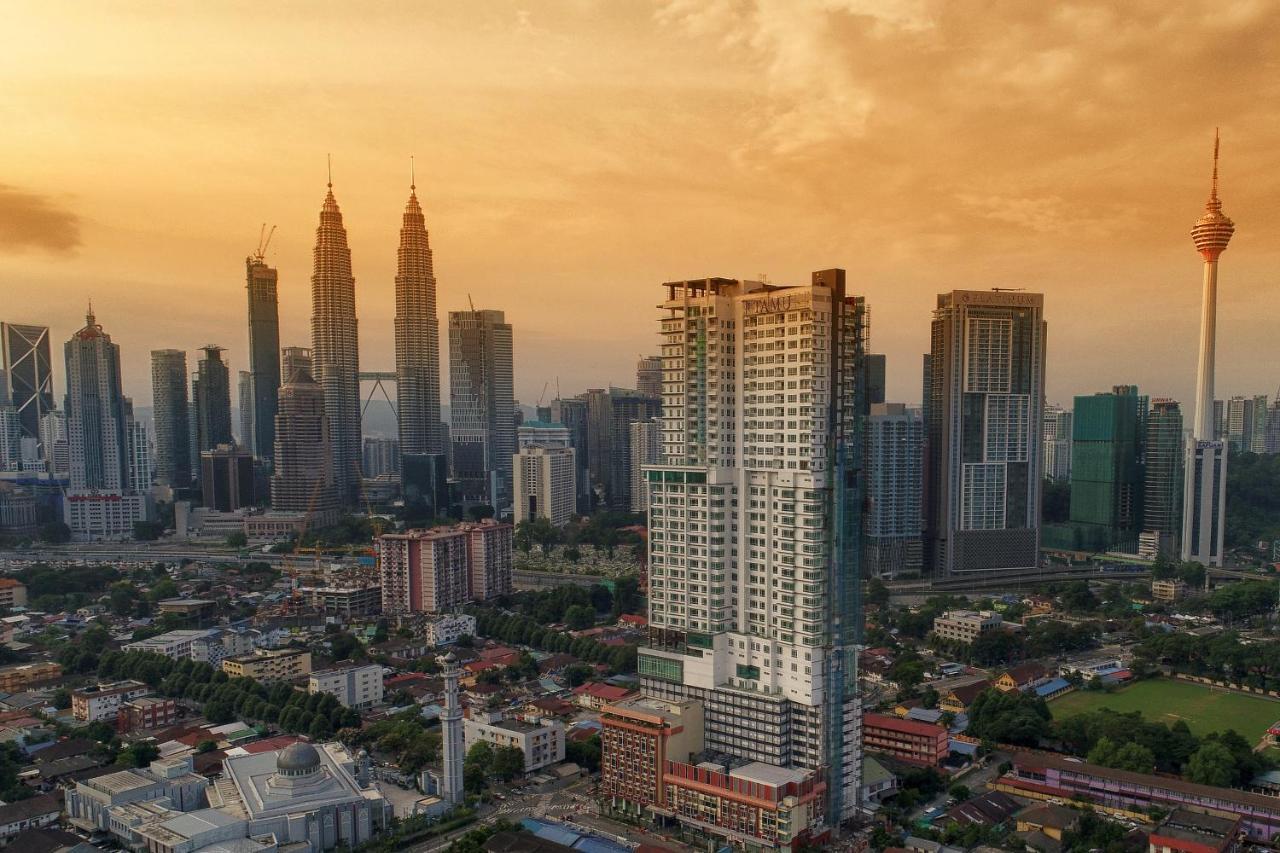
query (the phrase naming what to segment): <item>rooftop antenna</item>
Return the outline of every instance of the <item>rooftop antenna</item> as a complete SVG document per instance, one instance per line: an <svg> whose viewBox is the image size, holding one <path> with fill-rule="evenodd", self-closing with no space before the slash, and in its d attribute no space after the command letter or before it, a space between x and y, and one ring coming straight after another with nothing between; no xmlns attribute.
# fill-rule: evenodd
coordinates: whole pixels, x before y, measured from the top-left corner
<svg viewBox="0 0 1280 853"><path fill-rule="evenodd" d="M410 158L411 164L411 192L416 191L416 180L414 158L412 154Z"/></svg>
<svg viewBox="0 0 1280 853"><path fill-rule="evenodd" d="M1026 287L1014 288L994 287L991 289L995 292L1021 292L1025 291Z"/></svg>
<svg viewBox="0 0 1280 853"><path fill-rule="evenodd" d="M327 154L328 172L328 183L327 185L330 190L332 187L332 168L331 153Z"/></svg>

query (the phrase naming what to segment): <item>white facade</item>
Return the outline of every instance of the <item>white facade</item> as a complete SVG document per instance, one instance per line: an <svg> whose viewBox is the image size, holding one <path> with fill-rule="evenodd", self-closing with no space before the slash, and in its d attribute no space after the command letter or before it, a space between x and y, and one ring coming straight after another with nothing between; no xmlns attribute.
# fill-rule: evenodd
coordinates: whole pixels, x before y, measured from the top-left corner
<svg viewBox="0 0 1280 853"><path fill-rule="evenodd" d="M384 694L383 679L383 668L379 663L337 668L310 673L308 693L327 693L334 696L345 707L361 709L371 708L382 703Z"/></svg>
<svg viewBox="0 0 1280 853"><path fill-rule="evenodd" d="M631 498L630 510L635 513L647 513L649 505L649 491L647 478L643 466L659 462L661 457L660 429L658 421L637 421L629 424L631 462L630 466L631 478L630 494Z"/></svg>
<svg viewBox="0 0 1280 853"><path fill-rule="evenodd" d="M559 527L571 521L576 505L576 481L577 467L575 450L567 447L547 447L532 445L520 449L513 458L513 480L514 518L517 523L539 517L547 518L553 526Z"/></svg>
<svg viewBox="0 0 1280 853"><path fill-rule="evenodd" d="M229 631L217 628L198 630L177 630L122 645L122 651L139 651L159 654L174 660L189 659L212 664L216 668L220 666L223 659L252 652L255 647L258 634L249 632Z"/></svg>
<svg viewBox="0 0 1280 853"><path fill-rule="evenodd" d="M438 647L455 643L460 636L476 636L476 618L468 614L457 613L442 615L427 621L423 627L422 638L431 645Z"/></svg>
<svg viewBox="0 0 1280 853"><path fill-rule="evenodd" d="M1046 405L1044 412L1042 425L1043 465L1042 474L1044 478L1059 481L1070 480L1073 425L1073 412L1058 405Z"/></svg>
<svg viewBox="0 0 1280 853"><path fill-rule="evenodd" d="M565 757L565 732L563 724L559 720L545 719L536 724L517 720L505 720L495 715L478 712L462 722L465 747L468 752L474 744L484 741L496 748L513 747L520 749L524 756L524 769L526 773L562 762Z"/></svg>
<svg viewBox="0 0 1280 853"><path fill-rule="evenodd" d="M706 707L707 748L779 766L827 767L838 751L839 770L827 770L840 792L841 816L851 815L858 793L860 732L854 655L847 653L843 621L857 618L843 609L849 578L835 576L836 546L827 531L835 524L839 493L829 443L834 434L852 457L862 457L852 432L861 347L862 302L845 294L842 271L816 272L811 286L787 287L722 279L669 283L661 321L663 370L661 464L649 467L649 625L656 642L640 651L639 670L645 695L671 700L699 698ZM832 686L841 688L840 698L827 695Z"/></svg>
<svg viewBox="0 0 1280 853"><path fill-rule="evenodd" d="M115 721L117 713L123 703L149 694L151 690L145 683L134 681L123 681L107 684L98 684L72 691L72 706L74 718L82 722Z"/></svg>

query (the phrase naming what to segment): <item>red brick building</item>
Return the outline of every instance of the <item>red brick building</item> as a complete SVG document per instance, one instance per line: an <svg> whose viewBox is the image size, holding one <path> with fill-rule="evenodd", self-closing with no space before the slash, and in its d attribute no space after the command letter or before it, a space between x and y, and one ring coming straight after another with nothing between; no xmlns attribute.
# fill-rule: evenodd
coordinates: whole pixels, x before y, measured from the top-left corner
<svg viewBox="0 0 1280 853"><path fill-rule="evenodd" d="M863 716L863 746L866 751L883 753L905 762L921 766L939 766L950 752L948 729L937 725L880 714L868 713Z"/></svg>
<svg viewBox="0 0 1280 853"><path fill-rule="evenodd" d="M600 712L602 757L600 791L608 809L638 817L651 818L655 808L665 804L663 775L668 757L685 762L703 746L703 717L701 704L695 701L673 702L648 698L640 698L617 704L605 705Z"/></svg>
<svg viewBox="0 0 1280 853"><path fill-rule="evenodd" d="M117 713L116 723L118 732L125 733L140 729L153 729L174 724L178 717L178 705L173 699L154 697L143 697L123 703Z"/></svg>

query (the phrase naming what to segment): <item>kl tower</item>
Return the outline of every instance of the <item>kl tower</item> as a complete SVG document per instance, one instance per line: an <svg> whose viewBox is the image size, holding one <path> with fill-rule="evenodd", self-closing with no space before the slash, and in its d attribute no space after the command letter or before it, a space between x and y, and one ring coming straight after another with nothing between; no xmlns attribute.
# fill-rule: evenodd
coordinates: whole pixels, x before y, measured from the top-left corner
<svg viewBox="0 0 1280 853"><path fill-rule="evenodd" d="M1191 232L1194 243L1204 261L1202 311L1196 395L1195 420L1187 440L1185 463L1181 559L1201 562L1207 566L1221 566L1223 562L1224 523L1227 455L1225 442L1216 438L1214 420L1214 386L1218 258L1227 247L1234 232L1234 223L1222 211L1222 204L1218 196L1218 166L1219 140L1215 133L1211 191L1204 214L1198 219Z"/></svg>

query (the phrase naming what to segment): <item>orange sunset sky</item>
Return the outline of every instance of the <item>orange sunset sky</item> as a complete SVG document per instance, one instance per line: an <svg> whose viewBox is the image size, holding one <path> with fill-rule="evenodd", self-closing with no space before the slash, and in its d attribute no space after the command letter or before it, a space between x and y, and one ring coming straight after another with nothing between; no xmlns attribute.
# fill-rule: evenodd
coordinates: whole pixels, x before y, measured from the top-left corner
<svg viewBox="0 0 1280 853"><path fill-rule="evenodd" d="M888 353L890 399L917 403L934 294L951 288L1024 287L1046 293L1049 400L1135 381L1145 393L1191 400L1200 305L1200 263L1188 233L1207 196L1214 126L1222 126L1222 200L1238 231L1222 260L1217 395L1274 393L1280 381L1280 168L1280 6L1275 2L893 2L889 0L583 0L515 2L289 3L6 2L0 57L0 319L52 326L61 398L61 344L82 322L87 300L123 351L126 394L150 404L149 350L223 344L234 370L246 368L244 261L264 221L279 226L267 259L280 269L282 344L309 345L311 250L331 151L335 192L346 219L357 285L362 369L391 370L394 260L412 153L435 258L441 314L467 306L503 309L515 329L517 397L530 405L556 376L565 395L596 385L633 383L636 356L655 350L660 281L714 275L803 283L811 270L840 265L872 305L872 350Z"/></svg>

